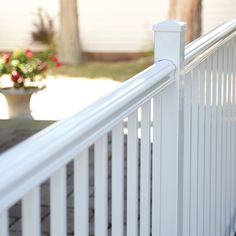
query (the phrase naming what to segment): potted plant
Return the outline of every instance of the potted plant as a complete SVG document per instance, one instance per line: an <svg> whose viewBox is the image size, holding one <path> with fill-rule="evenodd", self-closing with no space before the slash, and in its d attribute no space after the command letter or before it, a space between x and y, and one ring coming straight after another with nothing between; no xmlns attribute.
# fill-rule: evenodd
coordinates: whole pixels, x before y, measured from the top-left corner
<svg viewBox="0 0 236 236"><path fill-rule="evenodd" d="M0 92L5 96L8 103L9 118L32 118L29 104L31 96L33 93L46 87L43 81L46 76L45 73L48 67L49 60L51 61L58 67L61 65L59 61L55 56L42 54L34 54L31 50L27 49L28 50L16 50L11 53L6 53L0 56Z"/></svg>

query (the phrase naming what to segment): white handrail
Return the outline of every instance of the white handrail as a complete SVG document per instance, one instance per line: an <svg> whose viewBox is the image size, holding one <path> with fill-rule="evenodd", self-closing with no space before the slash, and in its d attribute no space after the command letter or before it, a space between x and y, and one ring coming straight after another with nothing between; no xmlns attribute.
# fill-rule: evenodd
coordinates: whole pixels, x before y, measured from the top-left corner
<svg viewBox="0 0 236 236"><path fill-rule="evenodd" d="M211 51L218 48L219 47L219 43L223 41L236 30L236 18L233 19L223 24L205 35L202 36L189 44L185 47L185 66L189 65L192 62L198 57L200 56L204 56L204 52L208 51L210 48L210 52Z"/></svg>
<svg viewBox="0 0 236 236"><path fill-rule="evenodd" d="M0 212L18 200L35 186L41 183L49 177L56 170L70 161L80 152L91 145L97 138L107 132L118 122L125 118L126 115L134 110L154 95L161 91L174 82L174 77L175 67L170 61L162 61L153 65L132 78L111 94L99 100L79 113L68 119L54 124L11 149L4 153L0 157Z"/></svg>

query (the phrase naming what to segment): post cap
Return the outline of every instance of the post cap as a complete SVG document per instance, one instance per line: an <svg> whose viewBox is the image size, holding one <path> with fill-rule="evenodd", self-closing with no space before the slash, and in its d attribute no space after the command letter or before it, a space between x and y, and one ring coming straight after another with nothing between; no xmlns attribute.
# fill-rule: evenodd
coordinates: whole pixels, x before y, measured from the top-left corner
<svg viewBox="0 0 236 236"><path fill-rule="evenodd" d="M167 20L157 24L153 25L153 31L157 31L161 32L165 31L166 32L178 32L185 31L186 29L186 23L184 22L174 20L170 19L171 20Z"/></svg>

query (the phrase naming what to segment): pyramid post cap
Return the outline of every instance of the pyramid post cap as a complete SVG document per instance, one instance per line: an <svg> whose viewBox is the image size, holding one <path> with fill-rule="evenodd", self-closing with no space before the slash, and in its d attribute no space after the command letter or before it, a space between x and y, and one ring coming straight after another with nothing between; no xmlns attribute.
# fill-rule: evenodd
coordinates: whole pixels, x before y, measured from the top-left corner
<svg viewBox="0 0 236 236"><path fill-rule="evenodd" d="M185 31L186 29L186 23L184 22L178 21L171 19L169 20L167 20L157 24L153 25L153 31L166 32L178 32Z"/></svg>

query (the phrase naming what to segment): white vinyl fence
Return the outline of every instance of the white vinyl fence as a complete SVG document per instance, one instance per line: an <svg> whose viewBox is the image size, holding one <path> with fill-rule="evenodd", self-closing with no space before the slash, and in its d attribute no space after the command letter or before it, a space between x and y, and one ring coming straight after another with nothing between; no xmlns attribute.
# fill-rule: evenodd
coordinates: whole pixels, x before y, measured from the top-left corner
<svg viewBox="0 0 236 236"><path fill-rule="evenodd" d="M184 89L184 173L183 224L183 235L231 235L235 231L236 197L236 151L236 141L235 137L236 127L236 63L236 19L231 21L186 47L185 54L185 65L184 72L185 76Z"/></svg>
<svg viewBox="0 0 236 236"><path fill-rule="evenodd" d="M116 236L148 236L229 236L234 235L236 219L236 175L234 170L236 166L235 146L236 124L236 80L236 19L223 25L185 47L184 42L185 23L173 21L166 21L153 27L155 34L155 64L129 80L117 90L69 119L57 123L49 127L1 155L0 162L0 236L9 236L9 224L11 220L11 207L19 201L22 209L21 217L22 221L21 228L23 236L39 236L44 230L41 224L41 215L42 187L45 181L49 183L50 209L49 235L54 236L64 236L68 234L68 208L67 193L69 179L72 175L73 203L74 214L72 218L73 224L73 235L80 236L94 235L99 236L111 235Z"/></svg>

